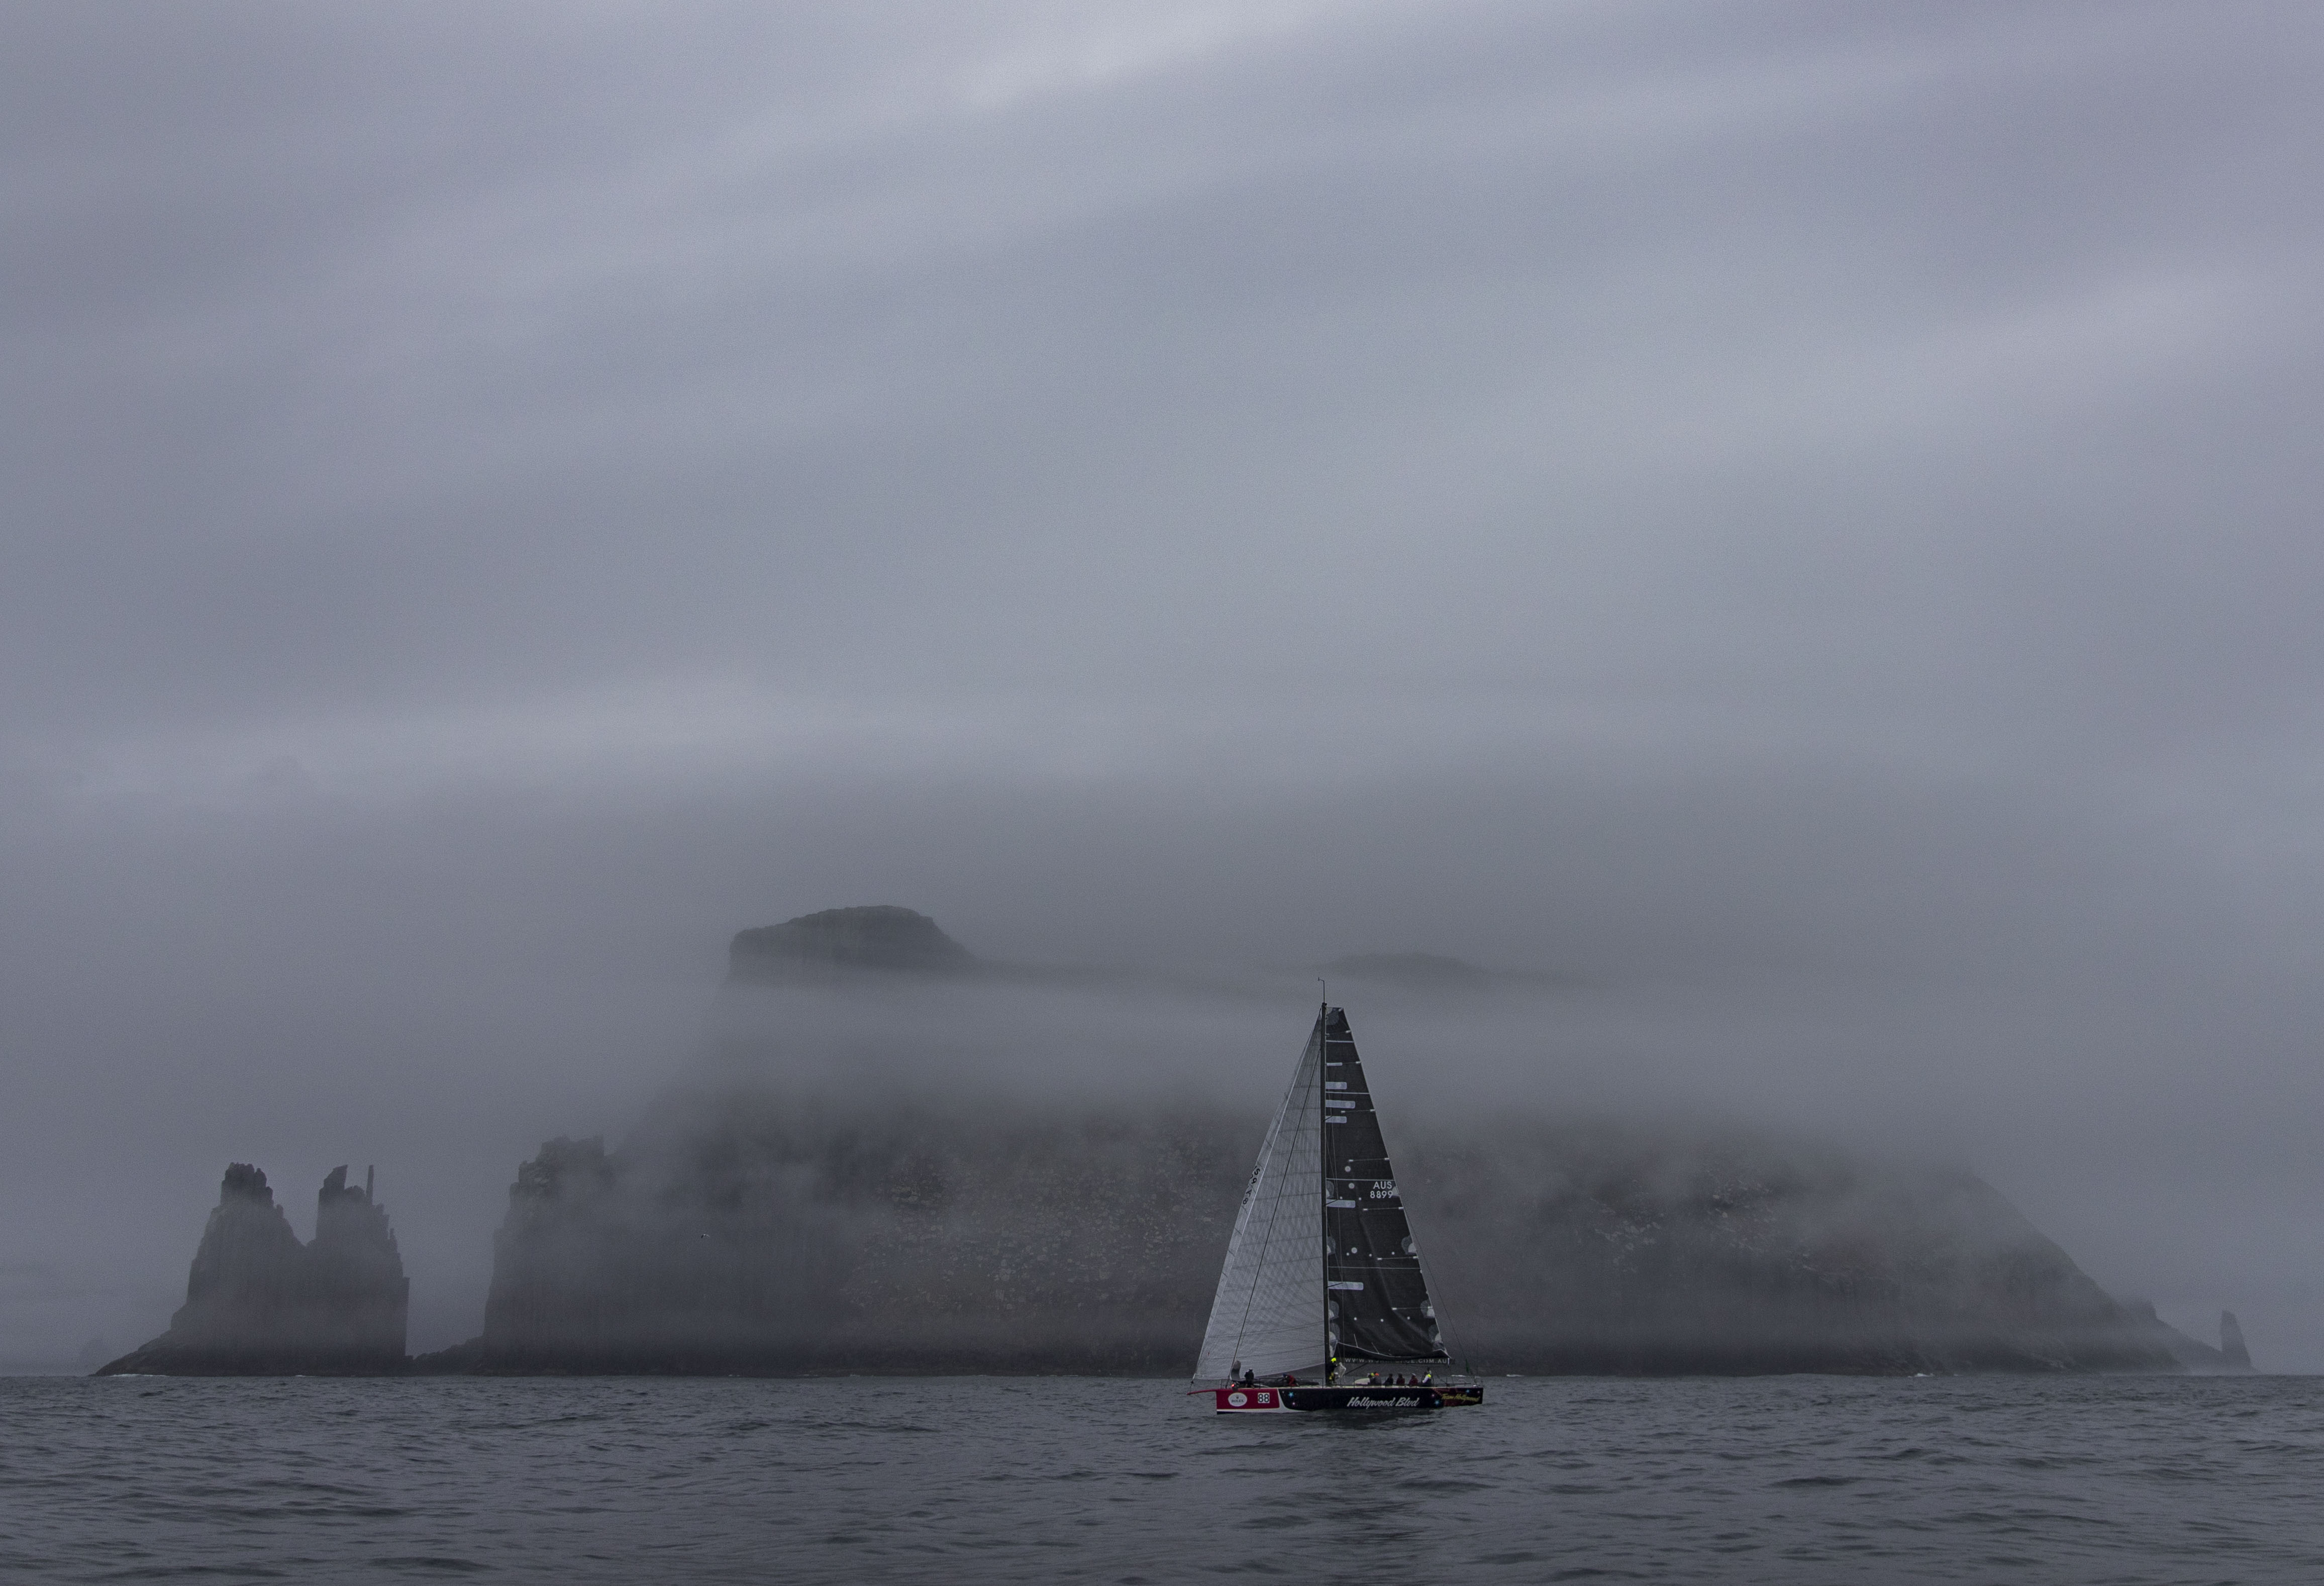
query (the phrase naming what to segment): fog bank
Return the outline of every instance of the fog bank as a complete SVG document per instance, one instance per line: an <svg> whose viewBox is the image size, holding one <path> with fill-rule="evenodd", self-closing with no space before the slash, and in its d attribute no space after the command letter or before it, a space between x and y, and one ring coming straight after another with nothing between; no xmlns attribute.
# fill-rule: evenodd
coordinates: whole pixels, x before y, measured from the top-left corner
<svg viewBox="0 0 2324 1586"><path fill-rule="evenodd" d="M0 78L5 455L0 619L0 1361L54 1362L160 1331L226 1163L306 1186L341 1162L376 1163L406 1259L417 1347L473 1332L510 1176L550 1136L622 1138L719 1037L711 1001L732 933L836 904L908 903L990 960L1116 973L1053 995L975 1002L981 1061L1067 1095L1149 1071L1227 1108L1295 1048L1315 966L1351 954L1436 952L1508 977L1472 1006L1341 987L1394 1106L1422 1120L1510 1104L1619 1120L1721 1119L1972 1168L2110 1288L2200 1333L2233 1307L2264 1362L2324 1370L2324 1172L2305 1122L2324 1108L2319 575L2319 16L2274 5L933 5L189 10L19 5Z"/></svg>

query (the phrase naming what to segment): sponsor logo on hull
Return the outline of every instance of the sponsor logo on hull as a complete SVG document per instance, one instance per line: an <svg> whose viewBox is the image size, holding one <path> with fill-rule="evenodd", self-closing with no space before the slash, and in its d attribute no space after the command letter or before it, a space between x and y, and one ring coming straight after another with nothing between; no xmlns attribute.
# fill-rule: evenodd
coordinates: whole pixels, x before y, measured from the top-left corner
<svg viewBox="0 0 2324 1586"><path fill-rule="evenodd" d="M1303 1411L1344 1410L1349 1411L1381 1411L1405 1409L1435 1409L1444 1402L1442 1395L1431 1388L1369 1386L1291 1389L1284 1395L1292 1409Z"/></svg>
<svg viewBox="0 0 2324 1586"><path fill-rule="evenodd" d="M1481 1403L1481 1389L1471 1386L1369 1385L1347 1386L1306 1385L1294 1388L1231 1386L1213 1389L1216 1412L1222 1415L1287 1412L1426 1410Z"/></svg>

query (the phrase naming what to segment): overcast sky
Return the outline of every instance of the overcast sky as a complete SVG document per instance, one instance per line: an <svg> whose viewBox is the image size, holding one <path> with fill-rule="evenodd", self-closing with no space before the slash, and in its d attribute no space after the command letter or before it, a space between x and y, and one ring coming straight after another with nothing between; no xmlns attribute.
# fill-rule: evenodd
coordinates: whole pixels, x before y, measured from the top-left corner
<svg viewBox="0 0 2324 1586"><path fill-rule="evenodd" d="M2324 1369L2324 540L2315 522L2324 412L2324 11L2305 4L1462 4L214 5L16 2L0 57L0 1360L66 1359L93 1332L124 1350L166 1319L226 1160L267 1166L304 1231L324 1170L375 1160L415 1277L415 1344L473 1332L505 1184L541 1137L622 1127L695 1042L733 930L840 903L908 903L990 956L1147 964L1302 964L1354 950L1427 949L1585 982L1524 1021L1528 1094L1732 1113L1957 1156L1995 1182L2105 1283L2202 1334L2233 1305L2264 1364ZM1253 1104L1271 1099L1307 1018L1290 1010ZM1472 1064L1447 1080L1489 1095L1513 1074Z"/></svg>

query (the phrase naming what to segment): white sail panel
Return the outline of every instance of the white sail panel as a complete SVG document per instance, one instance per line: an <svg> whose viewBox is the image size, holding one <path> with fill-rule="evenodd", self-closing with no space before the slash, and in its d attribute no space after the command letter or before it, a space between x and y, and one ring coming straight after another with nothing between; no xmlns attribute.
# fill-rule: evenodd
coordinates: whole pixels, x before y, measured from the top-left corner
<svg viewBox="0 0 2324 1586"><path fill-rule="evenodd" d="M1243 1369L1264 1376L1320 1369L1324 1358L1321 1130L1322 1024L1320 1019L1269 1129L1238 1214L1194 1373L1197 1378L1221 1379Z"/></svg>

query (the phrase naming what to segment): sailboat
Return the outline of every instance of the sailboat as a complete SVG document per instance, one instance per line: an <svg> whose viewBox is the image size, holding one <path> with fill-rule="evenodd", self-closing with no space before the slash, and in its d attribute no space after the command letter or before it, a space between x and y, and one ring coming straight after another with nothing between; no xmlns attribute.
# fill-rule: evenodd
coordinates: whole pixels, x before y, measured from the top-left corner
<svg viewBox="0 0 2324 1586"><path fill-rule="evenodd" d="M1325 1001L1271 1124L1240 1206L1195 1369L1196 1393L1210 1392L1221 1415L1443 1408L1482 1403L1482 1386L1452 1366L1345 1010Z"/></svg>

